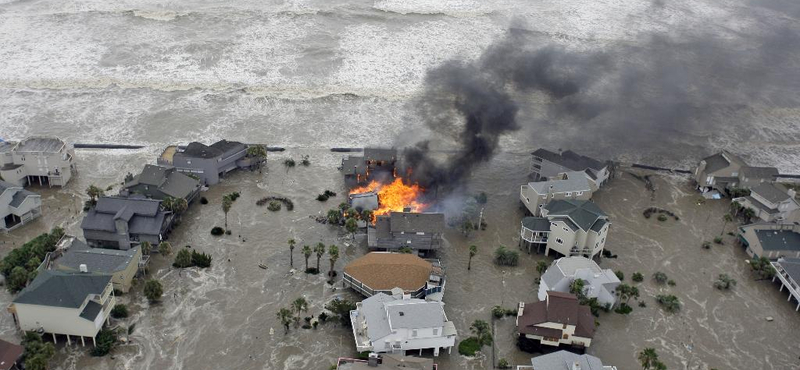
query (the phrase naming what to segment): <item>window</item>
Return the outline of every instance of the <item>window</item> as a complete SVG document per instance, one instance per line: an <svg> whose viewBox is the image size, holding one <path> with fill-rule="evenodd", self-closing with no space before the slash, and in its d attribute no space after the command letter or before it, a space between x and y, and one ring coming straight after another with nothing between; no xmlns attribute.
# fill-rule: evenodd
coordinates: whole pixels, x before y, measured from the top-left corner
<svg viewBox="0 0 800 370"><path fill-rule="evenodd" d="M563 231L568 232L569 232L569 229L565 227L562 227Z"/></svg>
<svg viewBox="0 0 800 370"><path fill-rule="evenodd" d="M557 238L556 241L558 244L563 244L563 240L561 238Z"/></svg>
<svg viewBox="0 0 800 370"><path fill-rule="evenodd" d="M566 196L568 197L572 195L572 192L566 192L565 195Z"/></svg>
<svg viewBox="0 0 800 370"><path fill-rule="evenodd" d="M412 332L412 337L417 337L418 334L418 330L417 329L413 329Z"/></svg>
<svg viewBox="0 0 800 370"><path fill-rule="evenodd" d="M551 223L551 227L557 227L557 224L552 222Z"/></svg>
<svg viewBox="0 0 800 370"><path fill-rule="evenodd" d="M433 331L433 335L436 336L438 335L438 330L439 330L438 328L434 328Z"/></svg>
<svg viewBox="0 0 800 370"><path fill-rule="evenodd" d="M583 193L583 191L578 191L580 192L576 192L577 197L578 196L581 196Z"/></svg>

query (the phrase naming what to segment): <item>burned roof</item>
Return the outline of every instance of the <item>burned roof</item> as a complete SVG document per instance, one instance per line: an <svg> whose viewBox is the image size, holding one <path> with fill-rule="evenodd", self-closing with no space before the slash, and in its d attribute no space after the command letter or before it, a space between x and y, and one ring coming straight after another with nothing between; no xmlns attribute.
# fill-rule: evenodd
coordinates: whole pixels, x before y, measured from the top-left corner
<svg viewBox="0 0 800 370"><path fill-rule="evenodd" d="M549 202L544 208L546 209L548 218L561 216L568 217L579 227L585 231L587 231L601 219L607 218L607 215L593 202L585 200L575 200L563 199Z"/></svg>
<svg viewBox="0 0 800 370"><path fill-rule="evenodd" d="M13 303L40 305L71 308L79 308L89 295L101 295L111 280L111 275L107 275L87 273L67 273L49 270L45 270L40 272L34 280L24 289L23 289Z"/></svg>
<svg viewBox="0 0 800 370"><path fill-rule="evenodd" d="M783 188L779 188L778 185L770 183L762 183L752 189L751 192L760 196L770 202L775 203L779 203L791 198L787 191Z"/></svg>
<svg viewBox="0 0 800 370"><path fill-rule="evenodd" d="M378 291L388 291L397 286L407 292L417 290L424 286L428 280L433 269L432 264L413 254L371 252L351 262L345 267L344 272L365 285L370 289Z"/></svg>
<svg viewBox="0 0 800 370"><path fill-rule="evenodd" d="M577 297L571 294L552 291L548 291L546 300L534 303L525 304L522 315L518 319L518 331L523 334L535 334L536 326L545 323L556 323L576 326L575 335L587 338L592 338L594 333L594 319L588 306L584 306L579 304Z"/></svg>
<svg viewBox="0 0 800 370"><path fill-rule="evenodd" d="M600 170L607 166L602 163L592 158L584 156L569 150L559 153L555 153L545 149L541 148L533 152L532 155L557 164L573 171L583 171L587 169Z"/></svg>
<svg viewBox="0 0 800 370"><path fill-rule="evenodd" d="M396 233L400 232L411 233L416 233L420 232L429 233L440 233L444 231L445 223L445 218L443 213L425 213L403 212L390 212L390 224L391 232Z"/></svg>

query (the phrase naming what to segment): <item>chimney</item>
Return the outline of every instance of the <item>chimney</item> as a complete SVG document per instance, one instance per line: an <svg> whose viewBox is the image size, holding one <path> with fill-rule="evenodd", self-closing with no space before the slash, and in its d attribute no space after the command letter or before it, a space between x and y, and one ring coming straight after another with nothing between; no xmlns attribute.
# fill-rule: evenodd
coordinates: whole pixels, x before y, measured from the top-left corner
<svg viewBox="0 0 800 370"><path fill-rule="evenodd" d="M370 353L368 357L368 366L371 367L377 367L378 365L378 354L374 353Z"/></svg>
<svg viewBox="0 0 800 370"><path fill-rule="evenodd" d="M80 264L79 267L79 271L82 273L88 273L88 269L86 264Z"/></svg>

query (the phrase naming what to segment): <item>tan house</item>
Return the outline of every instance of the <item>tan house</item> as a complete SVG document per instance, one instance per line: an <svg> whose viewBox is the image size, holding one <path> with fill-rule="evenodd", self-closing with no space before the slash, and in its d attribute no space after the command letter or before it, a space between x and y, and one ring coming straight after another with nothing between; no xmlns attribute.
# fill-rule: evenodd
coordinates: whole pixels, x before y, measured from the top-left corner
<svg viewBox="0 0 800 370"><path fill-rule="evenodd" d="M80 272L82 267L91 273L111 275L114 289L121 292L126 293L130 290L134 279L142 264L143 259L141 248L137 246L128 250L120 250L97 248L91 248L85 243L72 236L65 236L60 242L56 249L47 260L47 269L69 272Z"/></svg>
<svg viewBox="0 0 800 370"><path fill-rule="evenodd" d="M590 180L585 172L570 171L559 174L554 178L550 180L537 182L532 182L521 186L520 193L520 200L530 214L534 216L541 216L541 209L551 201L568 199L577 200L587 200L591 199L592 193L596 188Z"/></svg>
<svg viewBox="0 0 800 370"><path fill-rule="evenodd" d="M754 258L765 257L773 260L783 257L787 257L800 258L800 225L795 223L789 224L761 223L739 226L738 233L738 242L745 247L748 255Z"/></svg>
<svg viewBox="0 0 800 370"><path fill-rule="evenodd" d="M444 286L444 270L438 260L429 261L412 254L381 252L371 252L351 262L344 268L343 283L345 287L349 287L367 297L380 293L391 295L393 289L398 288L413 298L436 298L440 301Z"/></svg>
<svg viewBox="0 0 800 370"><path fill-rule="evenodd" d="M576 296L566 293L549 291L545 300L534 303L527 303L520 302L516 321L517 331L522 342L528 341L538 345L557 347L562 346L581 348L586 348L590 346L595 331L595 321L588 306L580 305Z"/></svg>
<svg viewBox="0 0 800 370"><path fill-rule="evenodd" d="M757 217L766 222L793 222L800 221L800 204L795 198L796 192L792 189L787 189L779 184L765 182L751 189L750 195L733 199L744 207L752 209Z"/></svg>
<svg viewBox="0 0 800 370"><path fill-rule="evenodd" d="M41 270L38 275L14 300L8 308L18 329L22 331L32 331L52 334L54 341L58 342L56 335L65 335L70 345L72 337L80 337L81 343L85 345L85 338L90 338L94 341L98 333L107 322L111 310L116 303L111 276L88 273L70 273L48 270Z"/></svg>
<svg viewBox="0 0 800 370"><path fill-rule="evenodd" d="M541 209L542 217L527 217L522 220L520 236L520 241L529 251L536 250L538 254L544 248L544 254L548 256L551 250L565 256L581 256L592 258L603 252L610 224L608 217L594 202L583 200L554 200Z"/></svg>

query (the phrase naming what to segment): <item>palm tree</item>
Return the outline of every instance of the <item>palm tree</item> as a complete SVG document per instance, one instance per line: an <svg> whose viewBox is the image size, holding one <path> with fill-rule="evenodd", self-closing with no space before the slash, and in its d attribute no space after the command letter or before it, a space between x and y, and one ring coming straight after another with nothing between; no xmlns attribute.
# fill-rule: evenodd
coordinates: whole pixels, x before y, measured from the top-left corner
<svg viewBox="0 0 800 370"><path fill-rule="evenodd" d="M650 348L648 347L643 350L639 353L637 357L640 362L643 369L648 370L652 368L658 363L658 356L654 348Z"/></svg>
<svg viewBox="0 0 800 370"><path fill-rule="evenodd" d="M341 217L341 212L337 209L332 209L328 211L327 215L327 219L330 224L333 224L338 225L340 221Z"/></svg>
<svg viewBox="0 0 800 370"><path fill-rule="evenodd" d="M91 185L87 188L86 192L90 197L91 202L93 205L96 204L97 198L98 198L104 195L104 191L96 186L95 185Z"/></svg>
<svg viewBox="0 0 800 370"><path fill-rule="evenodd" d="M723 217L724 224L723 225L722 232L721 230L720 236L722 236L726 227L727 223L733 221L733 220L730 214L725 214Z"/></svg>
<svg viewBox="0 0 800 370"><path fill-rule="evenodd" d="M305 258L305 269L307 272L308 268L308 261L310 257L312 254L312 250L309 245L304 245L302 249L302 252Z"/></svg>
<svg viewBox="0 0 800 370"><path fill-rule="evenodd" d="M737 201L733 201L730 206L731 206L731 210L734 211L734 216L738 216L742 208L742 205Z"/></svg>
<svg viewBox="0 0 800 370"><path fill-rule="evenodd" d="M292 303L292 310L296 312L297 316L295 318L295 325L299 324L301 311L302 312L306 312L308 311L308 307L309 305L307 300L303 297L299 297L294 301Z"/></svg>
<svg viewBox="0 0 800 370"><path fill-rule="evenodd" d="M161 205L162 209L168 211L172 211L172 210L174 203L175 198L168 196L166 198L161 201Z"/></svg>
<svg viewBox="0 0 800 370"><path fill-rule="evenodd" d="M158 246L159 253L160 253L165 256L171 254L172 250L171 245L169 242L163 241Z"/></svg>
<svg viewBox="0 0 800 370"><path fill-rule="evenodd" d="M471 270L471 261L473 257L477 254L478 247L475 245L471 245L469 248L469 255L468 266L468 270Z"/></svg>
<svg viewBox="0 0 800 370"><path fill-rule="evenodd" d="M288 241L289 248L290 250L290 267L293 267L293 251L295 247L296 243L295 239L291 238Z"/></svg>
<svg viewBox="0 0 800 370"><path fill-rule="evenodd" d="M374 212L368 209L366 209L361 212L361 219L367 222L372 222L373 213Z"/></svg>
<svg viewBox="0 0 800 370"><path fill-rule="evenodd" d="M750 209L749 207L744 209L743 214L748 223L753 219L756 215L755 211L751 208Z"/></svg>
<svg viewBox="0 0 800 370"><path fill-rule="evenodd" d="M332 281L335 273L335 272L334 268L335 264L339 257L339 251L337 246L336 245L333 245L329 246L328 251L330 262L331 267L330 270L329 275L331 278Z"/></svg>
<svg viewBox="0 0 800 370"><path fill-rule="evenodd" d="M188 203L186 199L180 198L173 198L173 200L172 211L177 214L181 214L182 213L186 210L188 209Z"/></svg>
<svg viewBox="0 0 800 370"><path fill-rule="evenodd" d="M224 196L223 199L222 204L222 208L225 215L225 227L226 231L228 229L227 218L228 212L230 211L233 201L228 196Z"/></svg>
<svg viewBox="0 0 800 370"><path fill-rule="evenodd" d="M293 316L291 311L290 310L285 308L281 308L278 312L277 315L285 329L285 334L288 334L292 316Z"/></svg>
<svg viewBox="0 0 800 370"><path fill-rule="evenodd" d="M151 243L146 241L144 241L140 243L142 254L150 254L152 247Z"/></svg>
<svg viewBox="0 0 800 370"><path fill-rule="evenodd" d="M316 266L318 273L320 269L320 261L321 257L325 254L325 246L323 243L319 243L315 246L314 251L315 253L317 258L317 262Z"/></svg>
<svg viewBox="0 0 800 370"><path fill-rule="evenodd" d="M537 268L536 266L537 271L540 275L540 277L541 277L548 267L548 265L546 261L545 261L542 260L537 262Z"/></svg>
<svg viewBox="0 0 800 370"><path fill-rule="evenodd" d="M354 239L355 232L358 230L358 221L353 217L349 217L345 223L345 227L348 232L351 233L352 238Z"/></svg>

